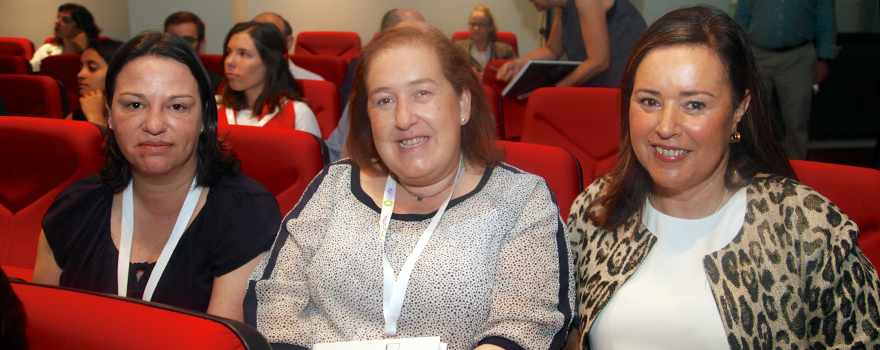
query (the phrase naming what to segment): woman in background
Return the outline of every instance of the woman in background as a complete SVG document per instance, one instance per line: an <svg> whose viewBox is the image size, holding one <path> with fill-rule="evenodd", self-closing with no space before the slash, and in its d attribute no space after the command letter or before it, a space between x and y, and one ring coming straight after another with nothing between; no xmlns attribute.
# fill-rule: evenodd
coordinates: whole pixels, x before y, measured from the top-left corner
<svg viewBox="0 0 880 350"><path fill-rule="evenodd" d="M206 71L194 50L180 36L152 31L142 33L122 46L111 61L106 76L106 102L109 108L109 132L105 135L104 152L107 156L107 166L68 187L59 194L43 218L33 282L77 288L158 302L242 321L242 304L246 279L272 243L280 220L280 212L274 196L253 179L241 173L239 160L224 153L217 138L216 106Z"/></svg>
<svg viewBox="0 0 880 350"><path fill-rule="evenodd" d="M88 121L101 126L107 127L107 114L104 89L108 64L115 53L123 43L118 41L110 40L100 40L95 42L83 52L80 58L80 69L77 75L79 85L80 103L81 110L73 111L65 119Z"/></svg>
<svg viewBox="0 0 880 350"><path fill-rule="evenodd" d="M526 56L507 63L498 70L497 79L504 81L510 80L530 60L557 60L565 53L569 61L583 61L580 65L566 77L558 82L556 86L563 87L574 86L619 87L620 81L624 66L635 41L646 27L644 19L635 7L627 0L531 0L539 11L555 7L562 8L555 12L555 18L546 44Z"/></svg>
<svg viewBox="0 0 880 350"><path fill-rule="evenodd" d="M484 68L489 61L499 59L506 59L517 58L511 45L497 41L497 26L491 11L487 6L479 5L473 9L469 17L468 24L470 35L470 40L461 40L454 42L464 51L469 54L471 65L477 72L481 74Z"/></svg>
<svg viewBox="0 0 880 350"><path fill-rule="evenodd" d="M80 53L88 47L90 43L98 40L98 35L100 31L95 24L93 16L86 8L78 4L69 3L59 6L56 20L54 22L54 38L49 42L39 47L35 52L33 57L30 61L33 72L39 72L42 60L49 56L64 54Z"/></svg>
<svg viewBox="0 0 880 350"><path fill-rule="evenodd" d="M300 88L289 71L285 55L285 41L280 31L273 24L253 22L246 22L235 25L230 31L224 43L225 51L223 56L226 78L219 100L221 104L218 117L220 125L248 125L295 129L308 132L321 138L321 133L314 114L302 96Z"/></svg>
<svg viewBox="0 0 880 350"><path fill-rule="evenodd" d="M584 349L668 348L675 349L808 349L875 348L880 341L879 286L876 270L857 245L859 227L826 198L798 182L782 148L782 133L771 115L759 72L744 32L731 17L716 9L696 7L671 11L651 25L637 43L624 74L621 108L621 148L617 166L582 193L572 206L568 228L577 265L580 332Z"/></svg>

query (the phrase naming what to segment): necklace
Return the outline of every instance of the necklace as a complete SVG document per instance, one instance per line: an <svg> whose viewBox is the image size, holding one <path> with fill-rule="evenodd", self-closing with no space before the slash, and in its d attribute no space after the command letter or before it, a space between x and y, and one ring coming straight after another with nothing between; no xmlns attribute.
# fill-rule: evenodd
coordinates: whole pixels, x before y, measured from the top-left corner
<svg viewBox="0 0 880 350"><path fill-rule="evenodd" d="M408 193L412 196L416 197L418 198L416 198L418 202L422 202L424 198L430 198L438 195L444 192L450 186L446 186L438 192L430 195L426 195L418 194L412 192L398 180L398 179L396 175L397 174L391 173L391 177Z"/></svg>

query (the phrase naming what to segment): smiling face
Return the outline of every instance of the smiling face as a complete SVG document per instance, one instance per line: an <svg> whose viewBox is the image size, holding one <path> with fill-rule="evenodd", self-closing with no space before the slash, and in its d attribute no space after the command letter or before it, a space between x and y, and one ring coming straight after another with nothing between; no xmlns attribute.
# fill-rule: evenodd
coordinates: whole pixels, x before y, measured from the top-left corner
<svg viewBox="0 0 880 350"><path fill-rule="evenodd" d="M388 168L398 176L399 180L407 184L425 186L439 182L457 169L461 146L461 127L468 121L470 114L470 93L464 90L460 96L443 74L439 60L435 51L424 46L399 46L378 52L371 62L366 75L367 107L374 140L379 155Z"/></svg>
<svg viewBox="0 0 880 350"><path fill-rule="evenodd" d="M662 190L677 192L703 189L712 184L724 183L724 175L729 155L729 139L748 106L749 98L745 98L739 106L734 106L725 67L713 50L702 46L674 46L655 49L644 58L635 74L629 114L631 140L634 151L639 161L650 174L655 184L655 191Z"/></svg>
<svg viewBox="0 0 880 350"><path fill-rule="evenodd" d="M72 39L78 34L78 30L75 23L72 18L69 11L62 11L58 12L57 16L54 22L54 32L55 36L67 39Z"/></svg>
<svg viewBox="0 0 880 350"><path fill-rule="evenodd" d="M131 165L132 173L138 176L190 176L195 173L197 162L196 150L200 131L202 127L201 116L202 112L200 96L196 80L185 65L172 59L152 56L145 56L129 62L117 76L112 103L109 109L110 121L119 149Z"/></svg>
<svg viewBox="0 0 880 350"><path fill-rule="evenodd" d="M229 41L226 48L227 55L225 59L225 71L228 81L229 87L235 91L243 91L248 99L249 106L253 107L255 99L262 93L267 69L263 62L252 38L245 30L232 36Z"/></svg>
<svg viewBox="0 0 880 350"><path fill-rule="evenodd" d="M81 56L80 63L80 69L77 75L80 96L84 96L88 93L97 90L103 90L105 85L105 81L108 65L98 53L95 49L91 48L84 51Z"/></svg>

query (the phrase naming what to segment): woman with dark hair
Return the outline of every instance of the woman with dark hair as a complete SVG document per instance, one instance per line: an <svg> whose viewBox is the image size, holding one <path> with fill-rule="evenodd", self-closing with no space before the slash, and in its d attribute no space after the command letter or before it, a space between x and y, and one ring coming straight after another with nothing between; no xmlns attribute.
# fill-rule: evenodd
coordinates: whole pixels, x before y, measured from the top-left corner
<svg viewBox="0 0 880 350"><path fill-rule="evenodd" d="M487 99L466 55L439 31L426 25L407 25L382 30L361 52L353 85L351 128L347 145L352 157L329 165L312 183L301 201L286 217L271 254L264 259L251 276L245 306L245 319L273 343L292 344L294 348L310 348L317 343L381 339L385 337L438 337L452 349L559 349L566 337L574 299L569 250L558 209L544 180L500 162L502 151L497 148Z"/></svg>
<svg viewBox="0 0 880 350"><path fill-rule="evenodd" d="M42 60L49 56L64 54L80 53L84 50L92 43L98 40L98 35L100 31L95 24L92 14L82 5L71 3L67 3L59 6L56 20L54 22L54 37L52 41L41 46L36 50L30 62L32 68L34 72L39 72Z"/></svg>
<svg viewBox="0 0 880 350"><path fill-rule="evenodd" d="M117 50L122 46L122 42L111 40L94 41L91 46L83 52L80 58L80 69L77 75L79 85L80 101L81 110L73 111L65 119L87 121L105 127L107 126L107 113L105 101L104 87L108 64Z"/></svg>
<svg viewBox="0 0 880 350"><path fill-rule="evenodd" d="M321 138L321 133L314 114L302 96L299 86L289 71L285 54L285 41L280 31L272 24L253 22L238 23L231 29L224 42L225 51L223 56L226 76L219 101L222 105L219 109L219 124L264 126L302 130Z"/></svg>
<svg viewBox="0 0 880 350"><path fill-rule="evenodd" d="M478 73L482 73L485 66L490 60L517 58L511 45L497 41L497 25L490 9L484 5L479 5L472 10L468 20L468 26L470 34L470 39L457 41L455 43L469 55L471 65Z"/></svg>
<svg viewBox="0 0 880 350"><path fill-rule="evenodd" d="M621 142L618 163L611 173L593 183L573 204L568 227L577 266L581 345L595 349L664 347L694 349L733 348L869 348L878 344L878 281L876 271L857 245L858 226L822 195L799 183L782 150L780 129L774 123L746 35L733 19L716 9L695 6L670 12L651 25L638 41L624 72L621 108Z"/></svg>
<svg viewBox="0 0 880 350"><path fill-rule="evenodd" d="M60 193L44 217L33 281L139 298L241 320L245 280L272 243L281 217L276 200L261 184L241 173L238 160L224 153L217 138L216 106L206 71L192 48L179 36L151 31L142 33L122 46L110 62L106 77L106 102L109 108L109 127L104 146L108 164L101 171L71 185Z"/></svg>

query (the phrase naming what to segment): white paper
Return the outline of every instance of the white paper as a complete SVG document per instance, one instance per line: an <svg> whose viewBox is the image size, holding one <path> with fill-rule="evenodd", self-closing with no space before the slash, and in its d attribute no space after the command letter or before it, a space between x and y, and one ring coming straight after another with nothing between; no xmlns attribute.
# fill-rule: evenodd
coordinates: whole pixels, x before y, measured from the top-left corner
<svg viewBox="0 0 880 350"><path fill-rule="evenodd" d="M314 345L313 350L436 350L446 350L447 344L441 343L439 337L420 337L416 338L394 338L375 340L326 343L319 343Z"/></svg>

